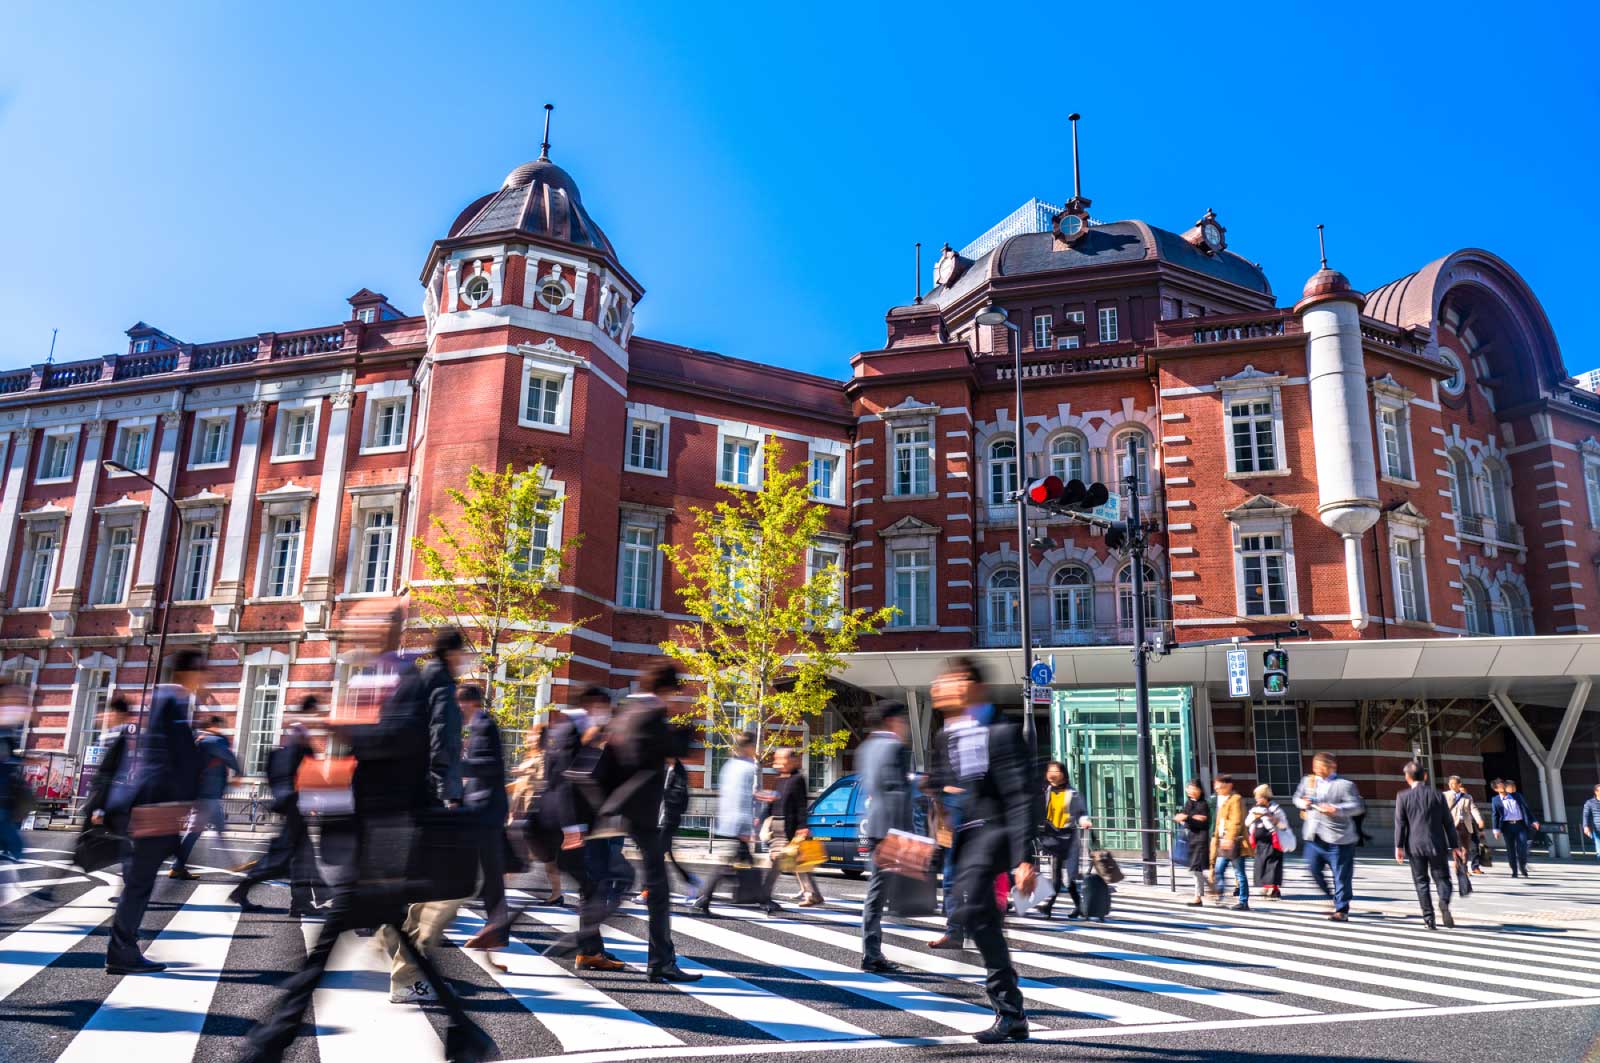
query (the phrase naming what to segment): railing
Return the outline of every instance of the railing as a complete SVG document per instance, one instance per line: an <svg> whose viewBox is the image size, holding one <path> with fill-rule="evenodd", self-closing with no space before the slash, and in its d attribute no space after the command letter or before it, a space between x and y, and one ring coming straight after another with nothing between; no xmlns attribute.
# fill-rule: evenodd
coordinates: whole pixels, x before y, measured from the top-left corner
<svg viewBox="0 0 1600 1063"><path fill-rule="evenodd" d="M1579 390L1563 390L1557 392L1557 396L1560 400L1584 410L1595 413L1600 413L1600 396L1590 395Z"/></svg>
<svg viewBox="0 0 1600 1063"><path fill-rule="evenodd" d="M29 386L32 379L32 369L25 369L0 375L0 395L25 391Z"/></svg>
<svg viewBox="0 0 1600 1063"><path fill-rule="evenodd" d="M136 379L155 374L171 372L177 368L180 353L174 349L152 353L117 357L113 376L114 380Z"/></svg>
<svg viewBox="0 0 1600 1063"><path fill-rule="evenodd" d="M1481 541L1521 548L1525 545L1523 532L1519 525L1513 522L1500 521L1473 515L1459 515L1455 518L1459 535Z"/></svg>
<svg viewBox="0 0 1600 1063"><path fill-rule="evenodd" d="M1142 368L1143 356L1136 351L1116 354L1097 355L1032 362L1025 362L1022 367L1023 378L1027 380L1108 371L1121 371ZM1015 377L1015 366L997 366L996 379L1002 381L1012 381Z"/></svg>
<svg viewBox="0 0 1600 1063"><path fill-rule="evenodd" d="M1075 646L1108 646L1133 645L1134 637L1132 622L1089 623L1080 625L1056 626L1047 621L1035 624L1032 634L1034 646L1040 648ZM1020 638L1020 627L1016 625L998 625L986 624L979 628L979 645L985 648L1006 648L1018 646ZM1151 644L1164 641L1170 644L1172 627L1170 620L1149 620L1146 626L1146 643Z"/></svg>
<svg viewBox="0 0 1600 1063"><path fill-rule="evenodd" d="M1274 338L1302 331L1299 321L1284 311L1250 314L1220 315L1206 317L1172 319L1158 322L1156 328L1157 346L1201 345L1261 338Z"/></svg>
<svg viewBox="0 0 1600 1063"><path fill-rule="evenodd" d="M1419 353L1423 348L1415 339L1403 333L1388 330L1365 321L1360 328L1363 340L1396 348L1411 353Z"/></svg>
<svg viewBox="0 0 1600 1063"><path fill-rule="evenodd" d="M104 363L100 358L92 361L48 366L44 372L42 387L47 390L95 382L101 379Z"/></svg>
<svg viewBox="0 0 1600 1063"><path fill-rule="evenodd" d="M343 347L344 331L340 330L322 330L305 334L277 335L272 346L272 355L273 359L284 358L293 358L338 351Z"/></svg>
<svg viewBox="0 0 1600 1063"><path fill-rule="evenodd" d="M253 338L249 339L203 345L195 347L191 363L191 370L206 370L244 364L256 360L259 348L259 341Z"/></svg>

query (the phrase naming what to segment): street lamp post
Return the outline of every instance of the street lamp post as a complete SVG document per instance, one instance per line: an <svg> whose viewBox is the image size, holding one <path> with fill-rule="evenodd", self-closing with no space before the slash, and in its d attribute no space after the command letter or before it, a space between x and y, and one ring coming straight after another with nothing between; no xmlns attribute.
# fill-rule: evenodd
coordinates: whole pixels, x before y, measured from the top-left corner
<svg viewBox="0 0 1600 1063"><path fill-rule="evenodd" d="M1014 366L1017 484L1014 496L1016 512L1019 574L1019 612L1020 640L1023 653L1022 672L1023 734L1030 758L1030 771L1036 755L1036 732L1031 685L1032 649L1031 614L1029 575L1030 544L1027 523L1026 469L1021 342L1021 330L998 305L990 304L976 315L977 324L995 327L1003 327L1008 330Z"/></svg>
<svg viewBox="0 0 1600 1063"><path fill-rule="evenodd" d="M1136 754L1138 762L1139 814L1143 884L1154 886L1157 880L1155 821L1155 794L1148 682L1144 562L1146 550L1146 536L1139 507L1139 457L1136 439L1129 438L1126 474L1123 479L1128 501L1125 531L1132 569L1133 654L1136 708Z"/></svg>
<svg viewBox="0 0 1600 1063"><path fill-rule="evenodd" d="M171 513L163 589L158 596L161 600L161 617L155 654L147 658L146 672L141 692L138 719L139 734L143 733L147 705L153 670L164 658L169 626L179 545L178 532L181 526L180 516L176 501L170 492L150 477L112 459L103 459L101 463L105 471L131 475L146 483L166 499ZM148 635L145 642L148 649Z"/></svg>

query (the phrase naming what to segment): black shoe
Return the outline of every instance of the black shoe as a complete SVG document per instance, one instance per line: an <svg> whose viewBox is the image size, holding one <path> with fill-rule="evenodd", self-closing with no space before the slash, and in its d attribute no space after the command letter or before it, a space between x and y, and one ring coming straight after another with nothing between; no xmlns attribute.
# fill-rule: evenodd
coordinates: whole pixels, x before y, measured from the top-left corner
<svg viewBox="0 0 1600 1063"><path fill-rule="evenodd" d="M1430 916L1424 918L1424 921L1426 929L1433 931L1437 929L1436 923L1434 918Z"/></svg>
<svg viewBox="0 0 1600 1063"><path fill-rule="evenodd" d="M167 964L151 961L141 956L134 963L123 964L113 963L108 961L105 968L107 974L116 975L150 974L163 971L167 968Z"/></svg>
<svg viewBox="0 0 1600 1063"><path fill-rule="evenodd" d="M974 1040L981 1044L990 1045L1003 1043L1007 1041L1026 1041L1029 1036L1029 1027L1026 1019L1021 1017L1012 1018L1004 1017L997 1017L993 1025L987 1029L974 1035Z"/></svg>
<svg viewBox="0 0 1600 1063"><path fill-rule="evenodd" d="M241 884L231 891L227 899L239 906L242 912L258 912L264 910L262 906L249 900L248 895L250 887L248 884Z"/></svg>
<svg viewBox="0 0 1600 1063"><path fill-rule="evenodd" d="M768 902L764 907L764 914L771 916L785 911L782 906L775 902Z"/></svg>
<svg viewBox="0 0 1600 1063"><path fill-rule="evenodd" d="M175 866L169 870L168 877L175 880L187 881L194 880L198 877L191 872L185 867L181 866Z"/></svg>
<svg viewBox="0 0 1600 1063"><path fill-rule="evenodd" d="M320 914L317 908L313 905L291 905L288 913L291 918L303 918L314 917Z"/></svg>
<svg viewBox="0 0 1600 1063"><path fill-rule="evenodd" d="M697 982L702 979L702 974L686 972L674 964L673 966L656 969L649 971L647 977L648 981L652 983L673 983L677 984Z"/></svg>
<svg viewBox="0 0 1600 1063"><path fill-rule="evenodd" d="M445 1058L448 1063L478 1063L498 1056L497 1045L483 1030L473 1025L460 1025L452 1024L446 1029L445 1044Z"/></svg>
<svg viewBox="0 0 1600 1063"><path fill-rule="evenodd" d="M689 905L690 911L697 915L706 916L710 915L710 903L696 903Z"/></svg>
<svg viewBox="0 0 1600 1063"><path fill-rule="evenodd" d="M879 974L894 974L902 971L901 966L882 958L863 960L860 966L864 972Z"/></svg>
<svg viewBox="0 0 1600 1063"><path fill-rule="evenodd" d="M1449 906L1441 906L1440 913L1440 920L1443 926L1447 928L1455 928L1455 922Z"/></svg>

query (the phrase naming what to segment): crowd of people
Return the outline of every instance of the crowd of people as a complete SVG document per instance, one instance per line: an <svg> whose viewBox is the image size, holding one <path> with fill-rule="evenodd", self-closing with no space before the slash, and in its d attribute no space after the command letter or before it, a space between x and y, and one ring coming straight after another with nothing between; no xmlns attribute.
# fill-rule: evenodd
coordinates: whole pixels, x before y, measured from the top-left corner
<svg viewBox="0 0 1600 1063"><path fill-rule="evenodd" d="M370 934L389 957L391 1001L440 1004L448 1016L447 1053L452 1060L482 1058L493 1049L429 957L464 905L476 899L484 919L464 947L489 953L508 946L514 919L506 876L542 870L545 906L567 903L565 883L576 890L577 926L545 949L582 970L621 972L627 966L606 948L604 927L632 896L644 905L649 930L645 978L654 983L688 983L701 976L678 965L672 937L674 870L693 915L709 916L725 886L731 902L778 916L777 885L789 873L802 909L828 904L812 871L820 859L808 825L810 799L799 749L774 749L770 787L752 734L736 734L718 774L710 869L697 876L673 852L691 800L685 757L694 732L673 722L689 709L675 665L662 659L644 671L635 693L614 703L608 691L594 687L529 730L509 771L502 734L480 688L456 680L464 662L461 634L443 629L424 656L399 652L399 614L381 614L353 626L346 643L384 680L371 708L331 715L311 697L297 705L267 763L270 797L281 824L266 853L243 872L229 899L249 912L254 886L287 878L291 913L324 918L305 966L283 984L271 1017L251 1030L249 1060L280 1060L292 1041L341 933ZM866 810L861 832L869 873L861 914L860 969L877 975L901 970L884 952L885 910L923 890L945 922L931 948L978 950L995 1021L975 1038L986 1045L1027 1038L1030 1027L1002 928L1008 911L1049 920L1065 899L1068 919L1097 915L1083 870L1092 846L1091 808L1061 762L1051 761L1039 780L1021 730L997 711L976 661L957 657L930 688L941 720L926 773L914 772L908 711L897 701L873 705L854 763ZM217 716L189 722L208 682L204 655L181 648L165 661L165 677L139 727L119 697L108 706L102 753L84 808L87 828L122 840L122 883L105 958L107 972L126 975L160 971L139 946L140 927L161 865L172 858L171 878L193 878L189 862L202 831L224 827L222 794L240 767ZM1330 901L1329 920L1348 921L1364 798L1329 753L1318 753L1293 795L1300 831L1267 785L1244 794L1227 773L1213 779L1214 801L1192 780L1175 819L1174 864L1192 872L1195 906L1210 902L1249 911L1252 887L1267 900L1282 896L1284 856L1301 846L1313 883ZM1394 857L1409 865L1426 925L1452 927L1451 900L1481 874L1487 831L1503 840L1513 876L1528 875L1527 840L1539 825L1513 780L1497 781L1487 817L1457 776L1439 791L1413 761L1395 805ZM1599 786L1583 813L1584 834L1600 838ZM768 868L759 868L758 840L774 855ZM321 823L315 845L307 812Z"/></svg>

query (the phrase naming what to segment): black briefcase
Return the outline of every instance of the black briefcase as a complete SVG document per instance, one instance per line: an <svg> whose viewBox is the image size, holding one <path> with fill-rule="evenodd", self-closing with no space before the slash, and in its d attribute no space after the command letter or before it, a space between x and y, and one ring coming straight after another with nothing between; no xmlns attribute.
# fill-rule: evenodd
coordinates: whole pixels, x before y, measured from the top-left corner
<svg viewBox="0 0 1600 1063"><path fill-rule="evenodd" d="M120 861L124 845L128 839L113 832L104 825L92 825L85 828L77 837L74 843L74 863L86 873L102 869Z"/></svg>
<svg viewBox="0 0 1600 1063"><path fill-rule="evenodd" d="M385 907L474 896L478 889L480 853L486 826L477 810L430 808L410 816L372 817L364 826L356 894L363 904Z"/></svg>

